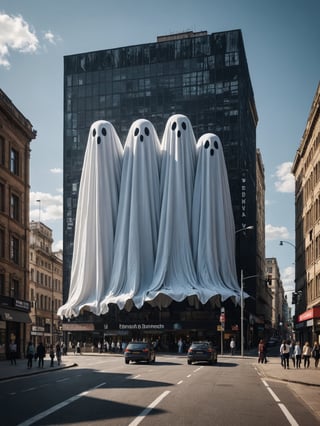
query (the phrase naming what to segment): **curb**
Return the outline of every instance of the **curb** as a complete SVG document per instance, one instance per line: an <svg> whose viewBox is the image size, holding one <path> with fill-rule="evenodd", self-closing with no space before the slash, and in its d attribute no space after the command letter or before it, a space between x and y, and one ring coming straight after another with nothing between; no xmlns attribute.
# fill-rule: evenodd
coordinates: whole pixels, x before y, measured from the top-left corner
<svg viewBox="0 0 320 426"><path fill-rule="evenodd" d="M43 373L48 373L59 370L70 368L78 366L77 362L72 364L63 366L60 366L46 369L36 370L35 370L31 372L27 372L10 376L4 377L0 377L0 381L4 381L13 379L17 378L26 377L34 375L45 374Z"/></svg>

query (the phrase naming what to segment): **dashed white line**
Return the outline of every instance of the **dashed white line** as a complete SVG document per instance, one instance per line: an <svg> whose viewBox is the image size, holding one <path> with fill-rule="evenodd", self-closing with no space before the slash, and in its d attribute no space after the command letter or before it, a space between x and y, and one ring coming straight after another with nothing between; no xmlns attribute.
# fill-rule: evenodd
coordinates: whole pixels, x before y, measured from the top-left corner
<svg viewBox="0 0 320 426"><path fill-rule="evenodd" d="M81 392L81 393L74 396L44 411L19 424L18 426L28 426L48 416L75 401L83 396L87 395L89 392L102 386L106 383L104 382L87 391Z"/></svg>
<svg viewBox="0 0 320 426"><path fill-rule="evenodd" d="M282 411L291 426L299 426L299 425L286 407L281 401L265 380L262 380L262 382L266 387L269 392Z"/></svg>
<svg viewBox="0 0 320 426"><path fill-rule="evenodd" d="M36 390L36 388L34 387L30 387L32 388L29 388L21 391L23 392L27 392Z"/></svg>
<svg viewBox="0 0 320 426"><path fill-rule="evenodd" d="M179 385L183 383L183 380L181 380L176 384Z"/></svg>
<svg viewBox="0 0 320 426"><path fill-rule="evenodd" d="M144 409L138 417L129 424L129 426L136 426L147 416L149 412L159 404L170 392L171 391L165 391L157 398L146 408Z"/></svg>

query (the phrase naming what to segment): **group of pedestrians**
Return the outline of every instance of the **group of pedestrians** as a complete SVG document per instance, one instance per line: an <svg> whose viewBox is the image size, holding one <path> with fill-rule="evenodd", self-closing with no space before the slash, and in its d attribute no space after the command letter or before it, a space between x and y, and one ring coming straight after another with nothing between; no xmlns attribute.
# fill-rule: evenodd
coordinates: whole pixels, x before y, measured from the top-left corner
<svg viewBox="0 0 320 426"><path fill-rule="evenodd" d="M304 368L310 368L310 359L313 358L314 360L314 366L317 368L319 364L320 354L320 348L319 344L316 340L312 348L309 343L310 342L305 342L302 348L301 347L300 342L291 341L283 340L280 347L281 366L285 369L289 369L290 364L289 359L292 362L293 368L301 368L302 359Z"/></svg>
<svg viewBox="0 0 320 426"><path fill-rule="evenodd" d="M40 341L36 348L32 341L29 341L26 351L27 363L27 369L31 369L33 365L33 361L38 362L38 368L44 368L44 359L46 355L46 349L43 343ZM61 356L62 352L60 343L58 342L54 348L52 344L50 345L49 350L50 363L50 367L54 367L54 358L56 357L58 366L61 362Z"/></svg>

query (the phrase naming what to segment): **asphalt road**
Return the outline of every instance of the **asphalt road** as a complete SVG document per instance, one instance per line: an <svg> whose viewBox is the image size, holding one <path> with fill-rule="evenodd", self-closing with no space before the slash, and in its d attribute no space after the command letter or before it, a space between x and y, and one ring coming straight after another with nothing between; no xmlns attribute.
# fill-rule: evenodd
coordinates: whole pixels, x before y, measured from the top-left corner
<svg viewBox="0 0 320 426"><path fill-rule="evenodd" d="M145 426L230 425L299 425L306 426L320 424L319 420L299 396L286 384L261 378L254 367L251 359L221 358L216 365L197 364L187 365L185 357L171 355L158 357L155 364L133 364L125 365L123 357L70 356L70 360L76 360L78 367L0 382L0 422L2 426L21 425L99 425L134 426L141 424Z"/></svg>

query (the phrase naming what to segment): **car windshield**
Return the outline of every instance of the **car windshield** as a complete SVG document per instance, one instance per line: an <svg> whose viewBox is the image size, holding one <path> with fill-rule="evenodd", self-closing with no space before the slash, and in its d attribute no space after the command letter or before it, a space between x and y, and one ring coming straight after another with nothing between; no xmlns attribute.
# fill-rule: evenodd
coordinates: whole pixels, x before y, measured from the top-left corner
<svg viewBox="0 0 320 426"><path fill-rule="evenodd" d="M195 343L191 345L192 349L205 349L205 350L209 348L209 344L207 343Z"/></svg>
<svg viewBox="0 0 320 426"><path fill-rule="evenodd" d="M128 349L132 350L136 350L140 349L139 350L143 349L147 347L147 344L145 343L129 343L128 345Z"/></svg>

